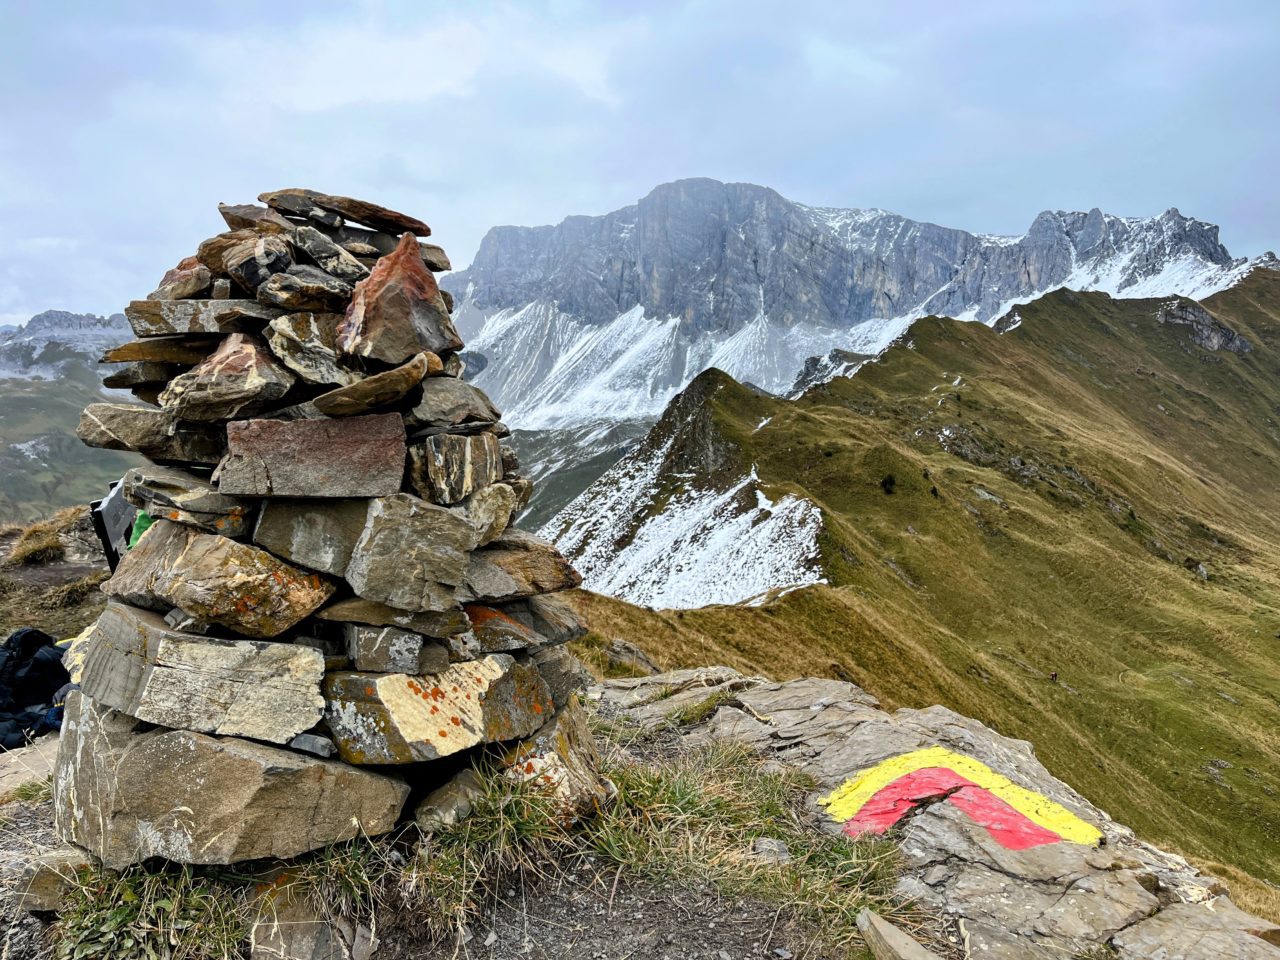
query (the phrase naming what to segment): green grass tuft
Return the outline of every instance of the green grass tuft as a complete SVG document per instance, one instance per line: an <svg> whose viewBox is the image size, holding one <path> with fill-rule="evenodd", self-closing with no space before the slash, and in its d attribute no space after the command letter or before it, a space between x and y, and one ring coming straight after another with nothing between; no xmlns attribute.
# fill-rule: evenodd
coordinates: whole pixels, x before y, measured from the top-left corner
<svg viewBox="0 0 1280 960"><path fill-rule="evenodd" d="M247 937L254 914L249 898L254 887L235 877L222 877L208 869L170 865L158 869L139 865L122 871L86 870L79 874L54 930L56 960L118 960L123 957L151 960L229 960L243 956L241 948Z"/></svg>
<svg viewBox="0 0 1280 960"><path fill-rule="evenodd" d="M52 799L52 776L47 776L42 779L30 781L22 784L0 796L0 805L18 802L30 804L38 804Z"/></svg>

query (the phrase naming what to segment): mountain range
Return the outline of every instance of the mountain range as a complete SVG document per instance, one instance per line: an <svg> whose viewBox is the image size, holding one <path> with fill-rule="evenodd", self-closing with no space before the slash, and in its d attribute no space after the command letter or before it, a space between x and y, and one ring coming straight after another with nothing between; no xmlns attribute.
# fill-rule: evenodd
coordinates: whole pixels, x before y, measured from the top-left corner
<svg viewBox="0 0 1280 960"><path fill-rule="evenodd" d="M88 502L102 496L108 486L138 459L126 453L88 449L74 436L81 409L89 403L104 399L97 359L105 349L132 337L130 327L122 314L103 316L51 310L34 315L25 325L0 332L0 475L5 479L0 491L0 525L44 517L58 507Z"/></svg>
<svg viewBox="0 0 1280 960"><path fill-rule="evenodd" d="M593 478L578 468L572 477L560 477L559 462L609 464L653 423L673 396L702 371L714 367L771 393L785 395L857 367L859 359L886 347L913 319L932 314L990 323L1016 305L1062 287L1128 297L1205 296L1240 279L1256 261L1233 257L1220 242L1217 227L1170 210L1155 218L1120 217L1100 212L1041 212L1022 236L987 236L913 220L884 210L819 208L790 201L767 187L694 178L659 186L637 203L602 216L573 216L552 227L494 227L484 238L472 264L442 281L456 298L459 329L485 365L473 378L505 411L510 426L538 436L516 435L517 448L545 482L530 517L541 522ZM561 459L544 460L542 449L553 449Z"/></svg>

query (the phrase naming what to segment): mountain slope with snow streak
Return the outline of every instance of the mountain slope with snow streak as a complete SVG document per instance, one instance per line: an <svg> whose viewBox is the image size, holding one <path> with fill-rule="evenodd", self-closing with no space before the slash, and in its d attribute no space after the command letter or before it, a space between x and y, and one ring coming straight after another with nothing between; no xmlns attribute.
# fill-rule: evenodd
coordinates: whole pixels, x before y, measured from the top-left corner
<svg viewBox="0 0 1280 960"><path fill-rule="evenodd" d="M571 557L587 588L649 607L686 608L748 602L777 590L822 582L818 541L823 522L821 511L809 501L789 494L773 499L766 493L757 474L714 422L714 397L733 381L714 368L697 377L673 402L640 446L617 462L540 531Z"/></svg>

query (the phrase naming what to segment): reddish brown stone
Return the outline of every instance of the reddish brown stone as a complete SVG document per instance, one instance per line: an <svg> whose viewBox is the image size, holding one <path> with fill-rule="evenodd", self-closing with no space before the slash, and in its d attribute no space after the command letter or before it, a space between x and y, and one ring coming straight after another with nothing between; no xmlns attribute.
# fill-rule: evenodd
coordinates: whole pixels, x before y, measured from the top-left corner
<svg viewBox="0 0 1280 960"><path fill-rule="evenodd" d="M165 273L157 289L147 296L148 300L174 300L195 297L208 290L212 282L212 274L208 268L199 262L195 256L189 256Z"/></svg>
<svg viewBox="0 0 1280 960"><path fill-rule="evenodd" d="M404 424L396 413L339 419L235 421L227 425L228 455L217 471L219 491L227 495L322 497L382 497L399 492L406 456Z"/></svg>
<svg viewBox="0 0 1280 960"><path fill-rule="evenodd" d="M430 227L418 219L376 204L348 197L326 194L303 188L287 188L281 190L260 194L258 199L267 204L290 212L309 202L312 206L327 210L375 230L397 234L407 232L422 236L430 236Z"/></svg>
<svg viewBox="0 0 1280 960"><path fill-rule="evenodd" d="M369 277L357 284L338 335L338 347L346 353L398 364L425 350L438 354L460 349L463 343L455 330L433 275L425 266L413 236L406 233L395 251L377 261Z"/></svg>

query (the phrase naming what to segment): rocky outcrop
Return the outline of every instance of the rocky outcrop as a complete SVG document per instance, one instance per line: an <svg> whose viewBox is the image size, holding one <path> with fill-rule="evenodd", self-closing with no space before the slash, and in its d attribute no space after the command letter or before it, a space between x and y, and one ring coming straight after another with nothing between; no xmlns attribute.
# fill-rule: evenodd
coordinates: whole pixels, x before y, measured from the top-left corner
<svg viewBox="0 0 1280 960"><path fill-rule="evenodd" d="M1089 212L1044 211L1022 236L991 237L913 220L886 211L809 207L757 185L693 179L660 185L636 203L602 216L573 216L552 227L495 227L485 236L471 266L446 278L445 285L459 297L458 319L488 364L475 379L522 429L566 427L602 419L655 418L670 398L710 365L777 394L791 388L806 359L836 350L873 353L887 345L911 319L932 314L991 322L1011 306L1060 287L1103 290L1117 297L1204 296L1237 280L1250 268L1246 260L1233 260L1219 241L1218 228L1171 210L1146 220ZM570 356L559 345L575 343Z"/></svg>
<svg viewBox="0 0 1280 960"><path fill-rule="evenodd" d="M1220 321L1199 304L1189 300L1173 300L1161 306L1156 317L1158 323L1189 328L1191 342L1204 349L1211 351L1226 350L1239 354L1250 353L1253 348L1249 341Z"/></svg>
<svg viewBox="0 0 1280 960"><path fill-rule="evenodd" d="M810 678L779 683L743 676L727 668L708 668L607 683L591 692L594 700L648 728L669 724L668 717L685 707L707 704L706 719L683 735L692 743L718 738L747 744L814 779L813 809L828 830L854 836L888 835L897 843L903 866L899 892L954 923L969 955L1002 960L1049 960L1065 956L1113 956L1120 960L1211 960L1227 956L1244 960L1279 960L1280 927L1242 913L1231 904L1220 881L1201 875L1183 859L1145 844L1043 768L1026 742L1005 738L978 722L941 707L885 713L871 696L848 682Z"/></svg>

